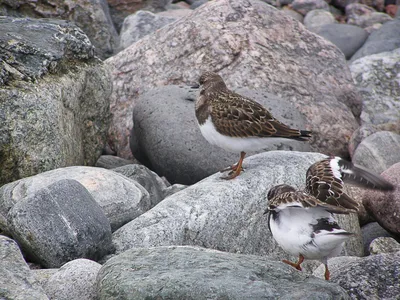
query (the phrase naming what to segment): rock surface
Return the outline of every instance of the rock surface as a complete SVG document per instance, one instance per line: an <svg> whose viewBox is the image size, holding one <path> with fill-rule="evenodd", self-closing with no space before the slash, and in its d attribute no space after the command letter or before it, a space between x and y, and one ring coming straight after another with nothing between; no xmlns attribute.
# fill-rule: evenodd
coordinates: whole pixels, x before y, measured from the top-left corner
<svg viewBox="0 0 400 300"><path fill-rule="evenodd" d="M0 50L3 54L0 63L0 104L0 185L22 178L53 169L70 165L93 165L101 154L110 121L109 96L111 92L108 72L100 62L93 57L93 47L86 35L77 27L64 21L35 20L0 17Z"/></svg>
<svg viewBox="0 0 400 300"><path fill-rule="evenodd" d="M332 274L330 281L337 283L344 289L347 291L351 299L396 299L400 293L399 275L400 273L400 251L395 253L374 255L361 258L354 261L349 261L342 264L338 264L337 268L332 268ZM334 261L343 258L333 258L330 260Z"/></svg>
<svg viewBox="0 0 400 300"><path fill-rule="evenodd" d="M346 59L350 59L355 52L363 45L369 34L363 29L359 27L351 25L345 24L326 24L319 27L309 29L331 42L335 45L342 51L346 58Z"/></svg>
<svg viewBox="0 0 400 300"><path fill-rule="evenodd" d="M400 48L400 36L398 33L398 29L400 25L400 18L393 19L395 20L387 22L381 26L379 30L372 32L364 44L352 57L350 61L352 62L362 57L383 52L393 51L394 50Z"/></svg>
<svg viewBox="0 0 400 300"><path fill-rule="evenodd" d="M280 262L272 261L262 257L249 255L235 254L194 247L182 247L173 246L145 249L138 249L130 250L111 259L102 267L97 278L99 299L104 300L120 299L118 295L124 295L124 299L228 299L306 299L348 299L346 292L336 285L313 277L307 276Z"/></svg>
<svg viewBox="0 0 400 300"><path fill-rule="evenodd" d="M109 9L106 0L62 0L42 1L19 0L15 1L2 1L0 6L6 14L11 16L52 19L61 19L71 21L84 31L94 46L96 55L104 59L112 55L117 44L118 40L118 35L113 24L109 13Z"/></svg>
<svg viewBox="0 0 400 300"><path fill-rule="evenodd" d="M400 135L391 132L385 131L380 131L369 136L362 141L358 146L353 155L352 161L356 164L363 166L378 174L383 172L394 164L400 161Z"/></svg>
<svg viewBox="0 0 400 300"><path fill-rule="evenodd" d="M355 82L363 98L363 105L362 112L360 117L362 124L368 123L377 124L392 122L397 122L400 118L400 88L398 75L400 71L400 49L397 49L390 52L381 53L373 55L366 56L350 63L350 69ZM399 47L400 48L400 40Z"/></svg>
<svg viewBox="0 0 400 300"><path fill-rule="evenodd" d="M45 293L40 284L36 279L34 275L26 263L20 251L16 242L4 236L0 235L0 299L27 300L47 300L48 298Z"/></svg>
<svg viewBox="0 0 400 300"><path fill-rule="evenodd" d="M100 168L88 167L67 167L46 172L11 183L0 187L0 229L7 231L6 217L8 212L13 206L24 198L34 196L37 191L63 179L72 179L81 183L90 193L103 210L109 221L113 230L115 230L151 208L151 205L148 192L138 183L118 173Z"/></svg>
<svg viewBox="0 0 400 300"><path fill-rule="evenodd" d="M113 146L118 155L125 158L130 156L128 136L132 127L131 114L139 95L158 86L174 84L192 84L196 82L203 71L217 71L225 80L230 89L234 89L238 87L265 88L268 92L290 100L294 107L302 113L310 123L308 127L314 130L313 149L323 152L347 156L347 140L358 126L354 116L359 116L361 107L360 99L354 87L343 56L338 49L323 39L311 33L295 20L265 3L250 0L222 0L211 1L196 9L192 14L164 27L106 61L113 74L113 91L111 109L114 115L109 141Z"/></svg>
<svg viewBox="0 0 400 300"><path fill-rule="evenodd" d="M147 11L139 11L134 14L128 16L124 20L121 30L119 48L118 46L119 51L125 49L145 36L170 23L174 22L178 18L166 17L157 15Z"/></svg>
<svg viewBox="0 0 400 300"><path fill-rule="evenodd" d="M335 23L335 19L331 12L324 10L320 9L316 9L311 11L307 13L304 19L304 26L308 29L310 30L311 28L320 27L323 25L327 24L331 24Z"/></svg>
<svg viewBox="0 0 400 300"><path fill-rule="evenodd" d="M391 192L372 191L364 194L363 203L367 210L382 227L398 238L400 238L400 168L400 162L395 164L381 174L385 178L390 182L396 186L395 190Z"/></svg>
<svg viewBox="0 0 400 300"><path fill-rule="evenodd" d="M45 290L50 299L65 300L91 300L96 299L97 295L95 285L96 281L96 277L101 267L101 265L93 261L85 259L77 259L67 263L60 268L56 273L51 276L44 287Z"/></svg>
<svg viewBox="0 0 400 300"><path fill-rule="evenodd" d="M391 237L391 234L382 227L376 222L371 222L361 227L361 232L364 245L364 252L365 256L370 254L369 250L371 244L375 239L385 237Z"/></svg>
<svg viewBox="0 0 400 300"><path fill-rule="evenodd" d="M160 201L164 199L164 191L167 187L163 180L155 173L150 170L142 165L134 164L123 166L113 169L113 171L121 174L137 182L141 185L148 191L151 205L151 207L157 205Z"/></svg>
<svg viewBox="0 0 400 300"><path fill-rule="evenodd" d="M365 124L359 127L353 134L350 140L349 145L349 151L351 156L353 156L356 149L361 142L363 140L369 136L380 131L390 131L394 133L399 135L400 133L400 118L398 121L394 122L385 123L376 125L370 124Z"/></svg>
<svg viewBox="0 0 400 300"><path fill-rule="evenodd" d="M135 107L133 115L134 125L131 136L132 152L136 158L161 175L166 177L171 183L192 184L237 162L239 158L239 153L232 153L208 143L200 132L194 112L194 102L187 99L196 96L188 87L166 86L151 91L142 95ZM288 101L262 91L258 91L241 88L235 91L257 101L269 109L275 117L292 128L305 128L306 120ZM311 150L308 142L302 142L286 139L267 139L265 150L288 150L307 151ZM250 151L249 155L255 153Z"/></svg>
<svg viewBox="0 0 400 300"><path fill-rule="evenodd" d="M380 237L376 239L370 244L370 247L369 252L373 255L385 253L398 252L400 251L400 243L398 242L394 239L390 237Z"/></svg>
<svg viewBox="0 0 400 300"><path fill-rule="evenodd" d="M284 183L301 188L305 188L305 177L306 171L311 164L326 156L316 153L306 153L282 151L271 151L252 156L244 160L244 167L246 171L234 180L228 181L220 179L221 173L215 174L165 199L151 210L125 225L113 233L113 242L116 247L116 252L120 253L131 248L141 248L174 245L193 245L225 251L247 254L267 255L276 259L291 258L276 243L268 229L267 222L267 217L264 213L267 203L266 196L269 189L274 185ZM339 223L347 230L357 234L347 242L344 251L344 255L362 255L362 246L357 215L340 216Z"/></svg>
<svg viewBox="0 0 400 300"><path fill-rule="evenodd" d="M70 260L81 258L99 259L112 251L111 234L110 224L103 211L86 189L81 184L74 180L61 180L37 192L33 196L29 196L16 203L8 214L8 227L12 235L16 239L26 255L30 260L47 268L59 267Z"/></svg>

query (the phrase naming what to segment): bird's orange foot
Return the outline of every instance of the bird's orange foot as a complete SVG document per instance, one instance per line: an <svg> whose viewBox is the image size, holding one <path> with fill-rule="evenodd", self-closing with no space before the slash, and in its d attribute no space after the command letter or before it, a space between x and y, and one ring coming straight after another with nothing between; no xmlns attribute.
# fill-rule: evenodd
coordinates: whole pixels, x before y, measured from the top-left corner
<svg viewBox="0 0 400 300"><path fill-rule="evenodd" d="M289 265L290 265L300 271L302 271L302 269L300 265L301 264L295 263L287 260L283 260L281 261Z"/></svg>
<svg viewBox="0 0 400 300"><path fill-rule="evenodd" d="M242 166L239 170L239 168L236 168L236 170L232 170L228 175L229 176L222 176L221 179L230 180L236 177L240 174L243 169Z"/></svg>

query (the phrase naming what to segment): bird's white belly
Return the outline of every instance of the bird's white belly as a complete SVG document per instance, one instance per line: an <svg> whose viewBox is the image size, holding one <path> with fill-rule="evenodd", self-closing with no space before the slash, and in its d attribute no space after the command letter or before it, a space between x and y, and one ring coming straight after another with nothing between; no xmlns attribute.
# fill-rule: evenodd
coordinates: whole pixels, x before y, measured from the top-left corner
<svg viewBox="0 0 400 300"><path fill-rule="evenodd" d="M229 151L237 153L242 151L247 152L252 151L256 151L260 150L264 148L268 145L268 138L254 137L232 137L224 135L218 132L215 127L211 120L211 116L209 116L205 123L199 126L201 132L204 137L210 144L215 145Z"/></svg>
<svg viewBox="0 0 400 300"><path fill-rule="evenodd" d="M274 222L271 216L270 223L271 231L276 242L287 252L295 256L301 254L307 259L314 259L319 260L336 256L341 252L345 240L346 240L350 237L337 234L324 234L324 230L319 234L315 234L314 239L311 236L313 232L310 223L315 221L312 212L317 212L319 217L326 217L330 215L328 212L315 209L306 210L302 209L288 208L279 212L279 222ZM343 231L345 230L337 230L337 232Z"/></svg>

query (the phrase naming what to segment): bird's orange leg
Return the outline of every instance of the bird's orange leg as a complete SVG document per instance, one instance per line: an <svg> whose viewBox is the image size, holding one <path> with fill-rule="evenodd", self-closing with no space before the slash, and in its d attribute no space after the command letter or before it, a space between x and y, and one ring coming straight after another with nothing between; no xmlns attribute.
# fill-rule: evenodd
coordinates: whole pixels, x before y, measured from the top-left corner
<svg viewBox="0 0 400 300"><path fill-rule="evenodd" d="M237 164L234 165L227 169L230 170L232 170L231 171L228 176L224 177L220 177L223 179L229 180L234 178L238 176L241 172L243 170L242 165L244 158L246 154L246 153L242 151L240 155L240 158Z"/></svg>
<svg viewBox="0 0 400 300"><path fill-rule="evenodd" d="M325 280L329 280L330 278L330 271L328 270L328 266L329 265L325 264L325 275L324 273L325 277Z"/></svg>
<svg viewBox="0 0 400 300"><path fill-rule="evenodd" d="M300 254L297 263L294 263L290 261L286 260L282 260L282 262L283 262L290 265L300 271L302 270L301 265L301 264L304 260L304 256Z"/></svg>

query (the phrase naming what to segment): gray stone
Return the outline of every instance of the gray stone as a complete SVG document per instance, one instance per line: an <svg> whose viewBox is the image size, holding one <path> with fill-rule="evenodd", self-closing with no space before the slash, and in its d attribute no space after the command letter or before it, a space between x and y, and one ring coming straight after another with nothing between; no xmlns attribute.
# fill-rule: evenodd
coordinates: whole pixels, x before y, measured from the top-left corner
<svg viewBox="0 0 400 300"><path fill-rule="evenodd" d="M99 299L109 300L120 299L121 294L126 299L174 299L178 300L189 299L195 300L206 299L224 299L228 300L257 299L349 299L345 291L338 286L329 282L305 275L291 267L279 262L273 261L263 257L239 254L235 254L194 247L184 247L172 246L146 249L138 249L130 250L109 260L101 269L98 276L98 291Z"/></svg>
<svg viewBox="0 0 400 300"><path fill-rule="evenodd" d="M361 123L364 124L366 123L379 124L391 122L398 122L400 118L400 87L399 83L400 61L400 48L389 52L385 52L364 57L350 63L350 70L357 86L363 98L363 106L361 116Z"/></svg>
<svg viewBox="0 0 400 300"><path fill-rule="evenodd" d="M116 254L132 248L174 245L193 245L225 251L247 254L267 255L277 259L287 258L293 259L279 247L268 230L267 217L264 213L267 203L266 194L273 185L284 183L301 188L305 187L305 172L311 164L326 156L316 153L303 153L291 151L271 151L252 156L244 160L245 172L233 180L227 181L220 178L220 172L165 199L151 210L125 225L113 233L113 242L116 248ZM357 216L353 215L341 216L338 220L342 227L356 235L347 242L343 254L357 256L362 254L362 244Z"/></svg>
<svg viewBox="0 0 400 300"><path fill-rule="evenodd" d="M327 2L323 0L294 0L291 4L291 8L305 16L308 12L313 11L311 10L321 9L329 11L329 6Z"/></svg>
<svg viewBox="0 0 400 300"><path fill-rule="evenodd" d="M109 141L119 156L126 158L132 156L129 146L129 130L133 126L131 118L133 109L140 95L162 85L194 85L203 71L218 71L230 89L245 87L252 89L261 89L284 99L289 99L293 106L303 114L308 123L306 127L312 129L314 133L311 145L315 151L343 156L348 156L347 139L358 126L356 119L361 111L361 103L342 53L331 43L311 33L295 20L267 4L254 0L222 0L210 1L193 11L189 18L185 18L164 27L105 61L112 71L114 88L112 98L113 125L110 131Z"/></svg>
<svg viewBox="0 0 400 300"><path fill-rule="evenodd" d="M36 279L34 275L24 260L16 242L11 239L4 236L0 235L0 299L27 300L47 300L48 298L45 293L40 284Z"/></svg>
<svg viewBox="0 0 400 300"><path fill-rule="evenodd" d="M12 16L40 18L46 18L47 20L51 18L56 19L62 19L70 21L75 24L86 33L95 48L96 55L104 59L112 55L114 49L117 45L118 40L118 36L111 19L108 6L106 0L70 0L66 2L65 0L52 0L51 2L43 1L17 0L19 1L11 1L16 5L10 6L8 1L3 1L1 6L6 8L6 15ZM40 43L41 39L36 39Z"/></svg>
<svg viewBox="0 0 400 300"><path fill-rule="evenodd" d="M29 196L16 203L10 211L7 220L11 234L16 239L26 255L32 261L51 268L58 267L73 259L82 258L98 259L112 251L111 234L111 227L103 211L86 189L78 182L74 180L61 180L37 192L33 196Z"/></svg>
<svg viewBox="0 0 400 300"><path fill-rule="evenodd" d="M187 186L187 185L178 184L174 184L168 187L164 190L164 198L165 198L183 190L188 187Z"/></svg>
<svg viewBox="0 0 400 300"><path fill-rule="evenodd" d="M171 4L172 0L123 0L125 1L117 0L107 0L110 10L111 17L118 31L120 31L123 22L126 17L140 10L145 10L155 12L165 11L170 4Z"/></svg>
<svg viewBox="0 0 400 300"><path fill-rule="evenodd" d="M239 158L239 153L232 153L208 143L202 136L196 121L194 111L194 102L186 99L191 96L189 87L165 86L154 90L142 95L134 109L133 117L134 125L131 136L132 147L132 152L136 158L160 175L165 176L171 183L192 184L237 162ZM293 128L305 129L305 118L293 106L290 102L265 92L238 88L237 92L257 101L269 109L276 118L289 126ZM309 143L287 139L271 138L265 148L260 152L268 150L287 150L310 151Z"/></svg>
<svg viewBox="0 0 400 300"><path fill-rule="evenodd" d="M352 56L350 61L352 62L362 57L368 56L372 54L376 54L378 53L392 51L396 49L400 48L400 37L398 29L400 26L400 19L394 19L393 21L389 21L382 25L379 30L372 32L362 47Z"/></svg>
<svg viewBox="0 0 400 300"><path fill-rule="evenodd" d="M0 63L0 186L9 182L60 167L71 165L93 165L101 154L110 122L109 96L111 92L111 85L109 75L101 62L93 57L93 47L86 35L76 25L60 20L35 20L0 17L0 48L3 55Z"/></svg>
<svg viewBox="0 0 400 300"><path fill-rule="evenodd" d="M105 214L110 222L112 230L115 230L151 208L150 198L146 189L136 182L118 173L101 168L87 167L67 167L46 172L11 183L0 187L0 229L7 231L6 217L8 212L13 206L17 202L26 197L34 196L38 190L46 187L62 179L71 179L76 180L82 184L90 193L103 210Z"/></svg>
<svg viewBox="0 0 400 300"><path fill-rule="evenodd" d="M305 25L307 29L321 27L322 25L335 23L336 21L332 13L328 11L320 9L316 9L309 12L308 12L304 18L304 25Z"/></svg>
<svg viewBox="0 0 400 300"><path fill-rule="evenodd" d="M353 163L363 166L379 174L387 169L396 163L400 161L400 135L391 132L385 131L381 131L371 135L366 138L359 144L354 153L352 159Z"/></svg>
<svg viewBox="0 0 400 300"><path fill-rule="evenodd" d="M180 8L178 9L170 9L165 11L157 12L156 15L158 16L171 18L178 19L185 17L186 17L192 13L193 11L192 9Z"/></svg>
<svg viewBox="0 0 400 300"><path fill-rule="evenodd" d="M349 142L349 150L351 157L353 156L356 149L361 142L363 140L369 136L377 132L382 131L390 131L397 134L400 134L400 118L398 121L385 123L376 125L366 123L358 128L352 135Z"/></svg>
<svg viewBox="0 0 400 300"><path fill-rule="evenodd" d="M344 264L336 270L332 270L331 281L340 285L347 292L351 299L397 299L400 294L399 273L400 275L400 250L399 252L387 254L381 254L369 256ZM331 260L337 259L336 257Z"/></svg>
<svg viewBox="0 0 400 300"><path fill-rule="evenodd" d="M364 251L365 255L369 255L370 244L377 238L384 237L391 237L391 234L382 227L376 222L372 222L365 225L361 227L361 231L364 247Z"/></svg>
<svg viewBox="0 0 400 300"><path fill-rule="evenodd" d="M142 10L130 15L125 18L121 29L120 38L119 51L123 50L132 44L136 42L145 36L170 23L174 22L178 18L167 17L154 14L148 11L142 11Z"/></svg>
<svg viewBox="0 0 400 300"><path fill-rule="evenodd" d="M344 24L327 24L322 26L314 28L309 28L314 32L323 37L335 45L342 51L346 58L346 59L350 59L355 52L363 45L369 34L363 29L356 26Z"/></svg>
<svg viewBox="0 0 400 300"><path fill-rule="evenodd" d="M132 164L113 169L113 171L121 174L137 182L141 185L148 191L150 199L151 207L157 205L164 197L164 191L167 187L162 179L155 173L150 170L146 167L142 165L136 164Z"/></svg>
<svg viewBox="0 0 400 300"><path fill-rule="evenodd" d="M191 3L190 7L191 9L195 9L208 2L208 0L195 0L197 1L193 1L193 3Z"/></svg>
<svg viewBox="0 0 400 300"><path fill-rule="evenodd" d="M395 240L394 238L388 237L381 237L374 239L370 245L369 252L373 255L385 253L399 252L400 250L400 243Z"/></svg>
<svg viewBox="0 0 400 300"><path fill-rule="evenodd" d="M136 163L138 163L137 161L124 159L117 156L109 155L103 155L101 156L100 156L95 165L95 167L98 167L108 169L112 169Z"/></svg>
<svg viewBox="0 0 400 300"><path fill-rule="evenodd" d="M91 300L96 299L97 295L95 285L96 281L96 277L101 267L101 265L93 261L85 259L77 259L67 263L60 268L56 273L51 276L44 287L45 290L50 299L65 300Z"/></svg>
<svg viewBox="0 0 400 300"><path fill-rule="evenodd" d="M359 26L359 27L367 29L367 28L375 25L376 24L383 24L392 20L393 20L390 16L385 13L377 12L372 12L372 13L356 17L358 18L356 19L350 19L347 24L354 25Z"/></svg>

